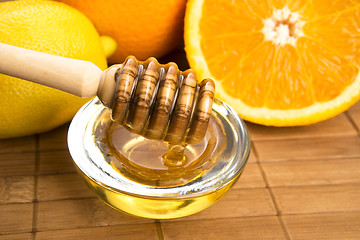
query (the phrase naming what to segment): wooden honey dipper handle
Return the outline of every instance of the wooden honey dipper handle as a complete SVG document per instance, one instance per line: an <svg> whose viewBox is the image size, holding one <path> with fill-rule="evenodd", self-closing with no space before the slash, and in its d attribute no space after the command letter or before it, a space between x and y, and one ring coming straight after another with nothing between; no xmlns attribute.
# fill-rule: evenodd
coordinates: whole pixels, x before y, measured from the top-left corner
<svg viewBox="0 0 360 240"><path fill-rule="evenodd" d="M90 62L62 57L48 54L0 43L0 73L16 77L37 83L57 89L82 97L91 97L96 95L100 81L104 73L94 64Z"/></svg>
<svg viewBox="0 0 360 240"><path fill-rule="evenodd" d="M160 65L155 58L151 58L144 62L139 62L136 58L131 56L127 58L124 64L114 65L103 72L91 62L56 56L0 43L0 73L20 78L67 92L82 97L91 97L97 95L104 105L112 110L112 119L128 128L132 132L143 135L148 138L165 140L174 143L197 143L203 139L209 122L214 95L215 86L213 80L207 79L198 84L195 74L191 69L181 73L175 63L169 63L165 65Z"/></svg>

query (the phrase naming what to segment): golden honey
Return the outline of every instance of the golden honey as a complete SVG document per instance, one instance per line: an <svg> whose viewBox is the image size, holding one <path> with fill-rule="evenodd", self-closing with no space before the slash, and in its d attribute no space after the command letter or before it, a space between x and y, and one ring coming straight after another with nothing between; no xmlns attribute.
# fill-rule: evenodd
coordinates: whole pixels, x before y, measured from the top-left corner
<svg viewBox="0 0 360 240"><path fill-rule="evenodd" d="M187 216L196 213L205 209L212 205L220 199L231 187L236 180L236 178L222 188L211 193L204 195L196 196L188 198L181 198L177 197L169 198L160 198L154 197L138 196L120 192L99 184L83 175L88 185L104 203L116 209L129 214L146 218L159 219L172 219Z"/></svg>
<svg viewBox="0 0 360 240"><path fill-rule="evenodd" d="M80 110L70 126L68 138L69 149L80 174L99 199L115 209L137 216L156 219L171 219L190 215L200 211L210 206L220 199L233 185L239 178L245 166L250 150L250 145L248 133L244 124L230 107L218 100L215 101L213 111L205 137L200 143L193 145L187 145L184 151L184 156L176 157L177 152L182 152L182 146L174 146L160 140L151 140L130 132L124 127L111 122L109 110L102 106L100 102L95 99Z"/></svg>

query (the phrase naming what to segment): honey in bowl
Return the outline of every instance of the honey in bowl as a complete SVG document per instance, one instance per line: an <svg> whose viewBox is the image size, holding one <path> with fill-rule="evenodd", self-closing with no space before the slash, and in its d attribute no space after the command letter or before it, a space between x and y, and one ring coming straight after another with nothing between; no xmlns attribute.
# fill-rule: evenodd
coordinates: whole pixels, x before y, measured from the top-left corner
<svg viewBox="0 0 360 240"><path fill-rule="evenodd" d="M169 144L163 141L148 139L129 131L123 126L114 123L110 118L111 112L96 98L87 104L80 110L71 123L68 135L68 143L70 152L78 171L98 197L107 204L116 209L137 216L156 219L171 219L190 215L200 211L210 206L219 200L233 185L237 181L245 167L250 151L250 140L246 126L233 109L219 100L215 98L208 127L202 142L195 144L188 144L184 150L185 161L175 161L174 165L163 156L169 154Z"/></svg>

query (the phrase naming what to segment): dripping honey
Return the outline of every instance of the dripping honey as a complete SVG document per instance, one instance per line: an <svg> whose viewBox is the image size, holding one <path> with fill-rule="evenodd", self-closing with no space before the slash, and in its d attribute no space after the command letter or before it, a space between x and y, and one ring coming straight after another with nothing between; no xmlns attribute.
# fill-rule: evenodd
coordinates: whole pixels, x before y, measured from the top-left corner
<svg viewBox="0 0 360 240"><path fill-rule="evenodd" d="M211 157L224 148L226 144L226 139L222 134L215 121L211 121L207 134L202 142L196 145L176 144L172 144L164 141L148 139L130 132L123 127L117 124L112 124L107 133L106 140L106 145L109 146L109 151L112 155L110 165L128 179L147 185L154 186L164 186L169 187L187 183L192 180L201 176L206 170L210 170L216 159Z"/></svg>

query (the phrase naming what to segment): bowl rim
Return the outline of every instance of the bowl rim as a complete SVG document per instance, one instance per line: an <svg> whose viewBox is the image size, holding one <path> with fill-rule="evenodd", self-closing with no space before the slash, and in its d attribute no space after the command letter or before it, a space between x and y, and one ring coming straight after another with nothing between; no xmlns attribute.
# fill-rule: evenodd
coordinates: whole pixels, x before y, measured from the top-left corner
<svg viewBox="0 0 360 240"><path fill-rule="evenodd" d="M251 142L249 132L245 123L239 116L234 109L224 102L216 98L214 99L213 110L221 114L221 111L225 111L232 116L235 124L231 125L236 131L239 144L237 144L239 149L231 158L232 162L239 158L238 167L232 170L232 174L224 176L219 179L198 183L192 185L191 191L189 191L189 183L175 187L164 188L151 186L147 186L143 184L136 185L144 188L142 192L135 191L127 185L126 181L120 183L125 186L119 186L119 182L113 180L112 174L118 173L113 169L109 165L108 169L99 168L86 153L88 152L84 148L84 141L89 141L92 139L84 139L85 131L89 123L98 111L102 111L106 108L97 97L82 106L71 122L68 132L67 139L69 151L76 168L89 179L99 185L113 192L118 192L130 195L157 198L188 198L203 195L207 195L224 187L236 180L242 172L249 158L251 147ZM107 182L99 180L99 175L106 178ZM91 116L88 122L83 118ZM91 170L98 171L95 176ZM195 192L193 189L199 189ZM88 165L84 164L88 161ZM84 151L79 151L80 148Z"/></svg>

